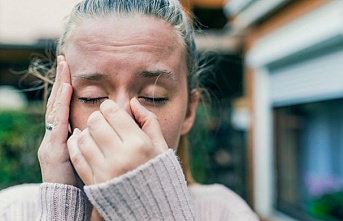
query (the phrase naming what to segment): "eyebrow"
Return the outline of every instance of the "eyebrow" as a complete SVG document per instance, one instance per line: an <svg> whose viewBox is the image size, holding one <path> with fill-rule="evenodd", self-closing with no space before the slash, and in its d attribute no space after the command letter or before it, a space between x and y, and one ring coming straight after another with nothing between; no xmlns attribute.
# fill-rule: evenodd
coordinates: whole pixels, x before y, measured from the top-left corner
<svg viewBox="0 0 343 221"><path fill-rule="evenodd" d="M164 76L173 81L177 81L175 79L175 74L171 72L167 71L143 71L138 74L138 77L145 78L154 78L162 76ZM96 72L98 73L87 74L81 73L82 74L77 74L73 76L72 77L73 80L79 79L83 80L92 81L99 81L106 80L110 77L106 74L100 73Z"/></svg>
<svg viewBox="0 0 343 221"><path fill-rule="evenodd" d="M143 78L154 78L162 76L166 76L168 78L173 81L175 81L175 74L171 72L167 71L144 71L139 73L139 76Z"/></svg>
<svg viewBox="0 0 343 221"><path fill-rule="evenodd" d="M93 81L99 81L108 79L108 75L100 73L94 73L90 74L78 74L73 76L72 79L81 79Z"/></svg>

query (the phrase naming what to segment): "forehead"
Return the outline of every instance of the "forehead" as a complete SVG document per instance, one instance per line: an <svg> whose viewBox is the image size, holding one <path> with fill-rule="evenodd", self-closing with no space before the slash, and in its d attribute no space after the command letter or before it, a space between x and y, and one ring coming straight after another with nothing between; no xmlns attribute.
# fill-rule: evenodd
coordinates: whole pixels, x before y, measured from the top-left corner
<svg viewBox="0 0 343 221"><path fill-rule="evenodd" d="M172 72L180 74L187 71L186 62L185 58L186 54L181 38L172 26L164 21L152 17L142 16L135 16L137 17L107 18L89 19L84 21L71 32L63 51L71 68L71 74L83 72L98 72L110 74L139 72L147 70Z"/></svg>
<svg viewBox="0 0 343 221"><path fill-rule="evenodd" d="M77 46L79 50L102 51L121 49L127 47L137 47L138 50L140 46L148 47L150 48L145 48L152 51L163 48L166 52L175 49L183 50L183 46L182 39L174 28L166 22L153 17L143 16L133 16L135 17L103 18L98 18L88 19L84 21L71 31L70 35L66 42L66 47Z"/></svg>

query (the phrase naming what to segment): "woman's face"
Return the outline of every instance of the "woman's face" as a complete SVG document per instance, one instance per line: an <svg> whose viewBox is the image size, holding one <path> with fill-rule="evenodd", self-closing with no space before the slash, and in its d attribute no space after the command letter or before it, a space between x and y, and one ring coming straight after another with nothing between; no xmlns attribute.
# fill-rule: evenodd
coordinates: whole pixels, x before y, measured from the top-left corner
<svg viewBox="0 0 343 221"><path fill-rule="evenodd" d="M86 129L87 120L91 113L99 109L100 103L109 98L116 102L132 116L129 104L130 99L137 97L141 104L156 115L159 121L163 134L168 146L176 150L180 136L188 132L193 124L197 101L197 96L188 103L187 79L186 75L187 71L185 51L180 39L173 28L163 21L150 17L138 17L134 18L108 19L94 19L88 20L73 30L64 48L64 54L70 67L73 92L71 105L70 121L72 128Z"/></svg>

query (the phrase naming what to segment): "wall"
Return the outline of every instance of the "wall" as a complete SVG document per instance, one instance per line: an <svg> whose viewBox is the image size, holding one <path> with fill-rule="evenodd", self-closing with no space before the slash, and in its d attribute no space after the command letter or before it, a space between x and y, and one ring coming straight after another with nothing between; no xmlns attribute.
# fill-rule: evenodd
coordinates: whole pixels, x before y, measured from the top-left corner
<svg viewBox="0 0 343 221"><path fill-rule="evenodd" d="M39 39L54 39L58 37L62 28L63 18L67 16L73 7L79 0L32 0L28 1L24 0L0 0L0 43L5 44L30 44Z"/></svg>

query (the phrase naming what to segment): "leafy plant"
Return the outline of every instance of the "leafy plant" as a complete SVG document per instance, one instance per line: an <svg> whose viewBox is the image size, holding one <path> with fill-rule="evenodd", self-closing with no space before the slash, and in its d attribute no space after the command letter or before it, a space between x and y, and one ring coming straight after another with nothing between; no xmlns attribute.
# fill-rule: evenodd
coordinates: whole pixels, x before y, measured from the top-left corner
<svg viewBox="0 0 343 221"><path fill-rule="evenodd" d="M343 220L343 191L337 191L339 192L334 192L325 194L318 198L311 201L309 205L309 213L313 216L317 218L328 220L335 220L340 219L338 220Z"/></svg>
<svg viewBox="0 0 343 221"><path fill-rule="evenodd" d="M35 111L29 108L24 111L8 111L4 110L0 111L0 189L17 184L26 183L41 182L41 178L39 165L37 157L37 149L42 138L43 132L44 132L43 117L42 113Z"/></svg>
<svg viewBox="0 0 343 221"><path fill-rule="evenodd" d="M210 159L208 157L214 146L213 138L211 134L211 129L215 123L213 122L214 117L212 116L215 115L214 111L210 106L201 105L198 107L196 119L192 128L190 132L189 138L190 168L193 176L196 181L204 184L208 183L208 173L212 172L208 168Z"/></svg>

